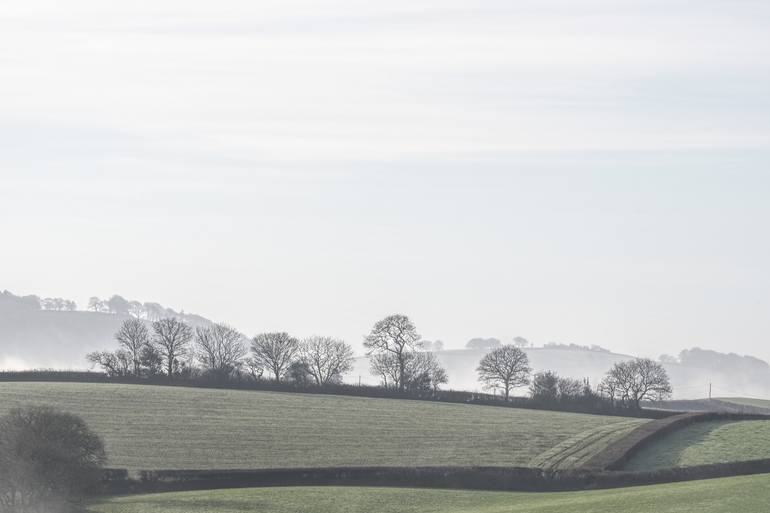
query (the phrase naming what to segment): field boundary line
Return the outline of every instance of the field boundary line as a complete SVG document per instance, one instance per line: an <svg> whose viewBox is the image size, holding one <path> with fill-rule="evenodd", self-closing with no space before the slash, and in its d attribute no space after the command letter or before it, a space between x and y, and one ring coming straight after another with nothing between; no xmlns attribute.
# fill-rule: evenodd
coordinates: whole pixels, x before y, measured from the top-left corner
<svg viewBox="0 0 770 513"><path fill-rule="evenodd" d="M648 471L591 471L583 469L563 470L550 470L521 467L364 467L211 471L177 470L143 471L132 475L121 469L107 470L100 486L91 492L95 495L123 495L180 491L287 486L356 486L515 491L544 492L615 488L757 474L770 473L770 459L716 464Z"/></svg>

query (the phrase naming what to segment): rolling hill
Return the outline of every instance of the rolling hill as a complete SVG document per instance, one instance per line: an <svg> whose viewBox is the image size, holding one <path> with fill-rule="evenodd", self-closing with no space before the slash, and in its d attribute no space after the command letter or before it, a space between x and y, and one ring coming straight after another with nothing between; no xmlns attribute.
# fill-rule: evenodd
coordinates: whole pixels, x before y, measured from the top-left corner
<svg viewBox="0 0 770 513"><path fill-rule="evenodd" d="M0 293L0 370L7 369L13 370L39 368L85 370L89 368L84 356L91 351L115 348L114 334L128 314L82 311L62 311L42 310L29 299L37 296L20 297L5 291ZM695 348L681 352L687 356L686 361L665 364L677 399L694 399L707 395L710 382L715 392L737 396L770 397L770 366L761 360L747 356L719 353ZM526 349L533 371L552 370L561 375L580 379L587 378L595 386L614 363L635 357L606 351L543 347ZM476 368L485 351L465 349L436 351L439 359L448 372L449 382L445 387L457 390L480 391ZM368 358L359 357L352 372L344 378L351 383L377 384L379 379L370 374ZM174 311L153 303L162 309L162 315L175 315L194 325L211 323L205 317ZM355 348L359 341L349 340Z"/></svg>
<svg viewBox="0 0 770 513"><path fill-rule="evenodd" d="M356 466L470 466L479 465L561 467L574 467L645 420L568 413L418 401L139 385L60 383L0 383L0 413L21 403L50 404L82 416L105 441L111 467L135 469L233 469Z"/></svg>
<svg viewBox="0 0 770 513"><path fill-rule="evenodd" d="M10 369L15 370L37 368L73 369L84 370L89 367L85 359L87 352L115 347L114 335L123 321L130 317L127 314L85 311L57 311L40 309L39 305L5 291L0 293L0 370ZM190 324L197 325L207 324L211 322L204 317L167 310L170 314L180 317Z"/></svg>

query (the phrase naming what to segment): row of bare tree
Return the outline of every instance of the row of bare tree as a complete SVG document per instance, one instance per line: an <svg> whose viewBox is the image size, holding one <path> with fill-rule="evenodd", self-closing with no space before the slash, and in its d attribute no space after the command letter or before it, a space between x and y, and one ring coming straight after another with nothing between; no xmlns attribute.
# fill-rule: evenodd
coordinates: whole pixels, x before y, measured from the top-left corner
<svg viewBox="0 0 770 513"><path fill-rule="evenodd" d="M328 337L314 336L301 341L284 332L262 333L249 340L234 328L222 323L193 327L174 317L153 321L149 326L143 319L131 318L124 321L115 336L119 348L115 351L101 351L88 354L86 358L112 376L129 376L140 377L164 374L170 377L191 375L197 372L222 379L245 374L259 380L265 374L280 382L287 379L324 385L341 381L342 375L352 368L354 356L351 347L343 341Z"/></svg>
<svg viewBox="0 0 770 513"><path fill-rule="evenodd" d="M258 381L264 377L280 382L288 380L298 384L323 386L342 382L342 376L353 369L354 354L350 345L334 337L313 336L301 341L285 332L261 333L250 339L226 324L214 324L194 328L175 317L167 317L149 323L143 319L133 318L125 320L115 335L119 348L114 351L99 351L88 354L87 359L110 375L139 377L165 374L170 377L189 376L198 373L223 379L246 376ZM381 379L382 386L399 390L435 390L448 381L447 373L433 353L427 351L412 321L404 315L391 315L376 323L364 342L371 360L371 372Z"/></svg>
<svg viewBox="0 0 770 513"><path fill-rule="evenodd" d="M152 302L142 302L134 300L129 300L119 295L114 295L106 299L102 299L96 296L90 296L87 309L94 312L109 313L129 316L150 321L156 321L166 317L185 317L185 313L179 313L158 303Z"/></svg>
<svg viewBox="0 0 770 513"><path fill-rule="evenodd" d="M640 358L616 363L608 372L595 391L591 389L587 380L559 377L555 372L547 371L538 373L530 380L531 369L527 355L522 349L513 345L503 345L485 355L481 360L477 369L479 380L485 388L495 390L500 389L506 402L514 388L530 385L529 393L531 398L539 401L548 402L596 394L609 400L612 406L618 404L624 407L641 408L641 403L646 400L660 400L671 396L672 388L667 374L662 364L647 358Z"/></svg>

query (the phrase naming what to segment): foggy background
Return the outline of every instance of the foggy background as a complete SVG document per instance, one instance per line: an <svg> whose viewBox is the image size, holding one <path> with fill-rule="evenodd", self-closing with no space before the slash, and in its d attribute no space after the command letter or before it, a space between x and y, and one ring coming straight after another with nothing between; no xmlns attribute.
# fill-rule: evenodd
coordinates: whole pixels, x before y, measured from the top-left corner
<svg viewBox="0 0 770 513"><path fill-rule="evenodd" d="M316 333L341 337L357 347L376 319L397 311L411 316L424 337L457 349L477 335L605 346L618 353L652 357L695 346L769 358L770 170L770 35L766 30L770 6L760 1L583 2L581 9L566 1L403 2L216 2L157 0L118 4L84 0L70 2L5 0L0 17L0 291L72 298L84 309L89 296L121 295L159 302L231 324L247 334L280 329L301 337Z"/></svg>

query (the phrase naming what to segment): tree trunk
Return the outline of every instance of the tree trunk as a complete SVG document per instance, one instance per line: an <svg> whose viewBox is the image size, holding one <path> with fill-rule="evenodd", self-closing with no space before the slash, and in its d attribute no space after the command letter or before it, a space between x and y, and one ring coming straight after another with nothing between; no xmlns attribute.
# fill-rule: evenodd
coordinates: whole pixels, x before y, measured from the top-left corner
<svg viewBox="0 0 770 513"><path fill-rule="evenodd" d="M509 398L509 394L510 386L507 382L505 385L505 401L508 402Z"/></svg>

